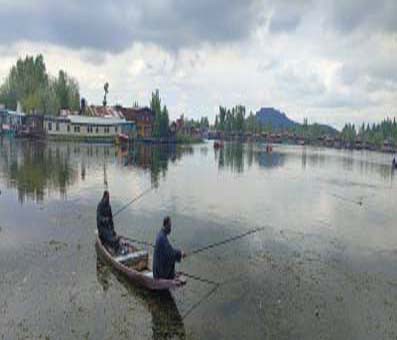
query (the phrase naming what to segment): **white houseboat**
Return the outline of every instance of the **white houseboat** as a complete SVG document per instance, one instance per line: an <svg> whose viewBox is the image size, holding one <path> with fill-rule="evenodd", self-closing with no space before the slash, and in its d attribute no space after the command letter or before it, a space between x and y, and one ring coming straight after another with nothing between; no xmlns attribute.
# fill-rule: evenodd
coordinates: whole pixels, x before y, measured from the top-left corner
<svg viewBox="0 0 397 340"><path fill-rule="evenodd" d="M44 130L47 137L52 138L77 140L92 141L114 142L117 136L121 135L126 135L131 139L135 138L136 131L134 122L128 121L121 118L104 118L76 115L67 115L69 116L62 117L44 116Z"/></svg>

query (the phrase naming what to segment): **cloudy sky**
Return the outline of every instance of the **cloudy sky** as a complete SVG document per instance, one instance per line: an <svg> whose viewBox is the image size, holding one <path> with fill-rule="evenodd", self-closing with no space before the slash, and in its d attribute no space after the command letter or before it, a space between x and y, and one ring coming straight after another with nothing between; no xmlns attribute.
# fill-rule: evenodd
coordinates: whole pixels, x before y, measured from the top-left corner
<svg viewBox="0 0 397 340"><path fill-rule="evenodd" d="M206 114L212 121L220 105L232 106L241 103L254 112L262 106L272 106L280 109L299 122L308 117L310 122L325 122L340 128L346 122L376 121L388 116L397 116L397 0L277 0L85 0L0 0L0 80L3 81L16 58L38 53L44 54L49 72L55 74L60 67L79 80L82 95L91 103L101 104L104 81L110 82L109 102L130 105L135 101L147 106L152 89L158 88L164 103L169 107L172 119L182 114L196 118Z"/></svg>

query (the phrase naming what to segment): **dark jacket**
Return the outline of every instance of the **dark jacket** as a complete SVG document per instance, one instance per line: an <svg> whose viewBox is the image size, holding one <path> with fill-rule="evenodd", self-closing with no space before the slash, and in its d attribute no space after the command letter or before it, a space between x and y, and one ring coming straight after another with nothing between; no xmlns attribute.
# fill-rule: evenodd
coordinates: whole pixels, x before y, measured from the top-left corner
<svg viewBox="0 0 397 340"><path fill-rule="evenodd" d="M169 242L167 235L164 229L161 229L158 234L156 240L153 258L153 274L154 278L159 279L159 278L166 279L171 279L175 278L175 262L181 262L181 251L173 248Z"/></svg>
<svg viewBox="0 0 397 340"><path fill-rule="evenodd" d="M109 202L106 202L102 199L99 203L97 207L97 225L99 236L102 240L105 239L110 239L115 236L115 235L112 212Z"/></svg>

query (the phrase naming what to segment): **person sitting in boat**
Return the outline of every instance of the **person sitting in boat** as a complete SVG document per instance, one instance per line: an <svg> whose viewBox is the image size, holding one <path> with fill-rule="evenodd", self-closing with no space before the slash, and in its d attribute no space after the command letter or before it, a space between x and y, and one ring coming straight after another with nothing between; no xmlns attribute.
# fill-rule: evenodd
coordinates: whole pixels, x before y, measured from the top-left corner
<svg viewBox="0 0 397 340"><path fill-rule="evenodd" d="M178 249L174 249L169 242L168 236L171 232L171 220L168 216L163 219L163 227L158 233L156 240L153 258L153 277L156 279L175 279L175 262L180 262L185 255L182 251Z"/></svg>
<svg viewBox="0 0 397 340"><path fill-rule="evenodd" d="M100 241L106 246L112 248L116 253L120 250L119 238L116 233L114 229L112 210L110 204L110 195L108 191L104 191L103 196L97 207L97 225Z"/></svg>

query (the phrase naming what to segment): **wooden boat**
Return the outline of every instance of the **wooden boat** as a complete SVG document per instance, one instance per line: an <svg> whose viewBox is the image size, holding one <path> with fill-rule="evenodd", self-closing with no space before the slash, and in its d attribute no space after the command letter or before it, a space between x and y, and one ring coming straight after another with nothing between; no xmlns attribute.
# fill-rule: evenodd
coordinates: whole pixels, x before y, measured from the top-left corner
<svg viewBox="0 0 397 340"><path fill-rule="evenodd" d="M166 279L155 279L149 265L149 257L147 251L138 249L134 246L132 241L125 237L121 237L120 242L123 248L127 250L125 255L118 255L112 254L112 252L104 246L97 235L96 248L99 256L114 268L118 272L124 276L130 282L151 290L166 290L178 288L186 283L185 278L179 275L174 279L170 280Z"/></svg>
<svg viewBox="0 0 397 340"><path fill-rule="evenodd" d="M116 140L116 144L120 145L124 144L128 144L130 139L129 140L129 136L125 134L121 133L119 133L118 135L117 133Z"/></svg>
<svg viewBox="0 0 397 340"><path fill-rule="evenodd" d="M224 147L224 145L223 141L215 141L214 144L214 149L219 149Z"/></svg>

